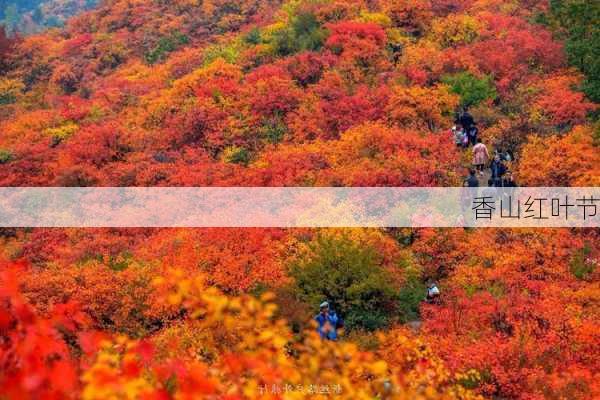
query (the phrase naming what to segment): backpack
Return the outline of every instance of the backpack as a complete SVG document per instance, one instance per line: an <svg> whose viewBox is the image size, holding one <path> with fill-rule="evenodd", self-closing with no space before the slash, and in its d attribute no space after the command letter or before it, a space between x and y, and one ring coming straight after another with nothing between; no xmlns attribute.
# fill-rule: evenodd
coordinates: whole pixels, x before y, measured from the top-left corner
<svg viewBox="0 0 600 400"><path fill-rule="evenodd" d="M478 134L478 128L476 126L472 126L469 130L468 134L469 136L470 137L475 138Z"/></svg>

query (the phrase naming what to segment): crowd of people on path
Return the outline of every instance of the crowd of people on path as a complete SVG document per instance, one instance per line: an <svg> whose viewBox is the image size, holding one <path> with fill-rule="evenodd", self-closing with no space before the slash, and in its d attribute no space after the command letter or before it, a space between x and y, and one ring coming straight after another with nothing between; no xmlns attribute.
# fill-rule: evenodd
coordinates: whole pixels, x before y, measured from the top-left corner
<svg viewBox="0 0 600 400"><path fill-rule="evenodd" d="M479 136L479 129L476 122L470 113L463 109L456 117L454 125L451 130L455 140L456 145L460 148L465 150L472 146L472 167L469 171L469 175L463 182L464 186L471 187L476 187L480 186L478 175L483 178L486 168L489 168L490 177L487 183L488 186L501 187L515 187L516 185L513 175L506 165L507 162L513 161L513 156L510 152L497 149L492 157L487 147Z"/></svg>
<svg viewBox="0 0 600 400"><path fill-rule="evenodd" d="M489 168L489 178L487 184L491 187L517 187L512 173L505 164L515 159L510 151L495 150L493 157L479 135L479 129L475 120L467 110L463 109L457 116L452 131L456 145L465 150L472 146L472 166L469 170L469 175L464 181L464 186L471 187L480 187L479 178L485 176L485 171ZM344 326L343 321L325 300L320 306L320 311L314 318L317 325L317 331L322 339L334 341L338 340L338 330ZM438 302L441 294L437 284L429 278L426 285L426 293L424 301L434 304Z"/></svg>

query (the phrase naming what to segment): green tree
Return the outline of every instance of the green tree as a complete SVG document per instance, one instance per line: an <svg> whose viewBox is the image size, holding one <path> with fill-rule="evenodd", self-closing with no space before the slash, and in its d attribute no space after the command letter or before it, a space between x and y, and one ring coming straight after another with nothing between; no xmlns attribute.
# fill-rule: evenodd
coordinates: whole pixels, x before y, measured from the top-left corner
<svg viewBox="0 0 600 400"><path fill-rule="evenodd" d="M402 259L400 265L404 271L405 280L399 292L398 298L399 312L400 318L403 323L416 320L420 318L420 305L426 295L427 287L423 281L421 268L410 259Z"/></svg>
<svg viewBox="0 0 600 400"><path fill-rule="evenodd" d="M255 45L260 44L262 40L261 37L261 33L259 29L255 27L247 33L244 37L244 42L248 44Z"/></svg>
<svg viewBox="0 0 600 400"><path fill-rule="evenodd" d="M308 254L291 265L290 272L295 281L294 288L299 298L308 304L317 305L326 300L330 302L332 308L344 318L346 327L351 330L356 328L372 330L386 326L397 319L398 295L388 271L382 267L380 258L372 248L357 244L346 238L336 238L322 236L310 244Z"/></svg>
<svg viewBox="0 0 600 400"><path fill-rule="evenodd" d="M230 163L246 165L250 162L251 157L250 152L246 148L237 146L230 146L224 149L222 157L224 162Z"/></svg>
<svg viewBox="0 0 600 400"><path fill-rule="evenodd" d="M461 98L461 105L467 107L475 106L485 100L491 99L495 99L497 95L492 79L488 76L484 76L483 78L479 78L467 72L462 72L454 75L447 75L442 78L442 82L449 85L453 93L458 94Z"/></svg>
<svg viewBox="0 0 600 400"><path fill-rule="evenodd" d="M278 55L285 56L306 50L317 50L321 48L327 35L327 33L315 16L311 13L302 13L292 17L290 25L286 28L276 33L274 39L274 46Z"/></svg>
<svg viewBox="0 0 600 400"><path fill-rule="evenodd" d="M9 150L1 149L0 150L0 164L4 164L9 162L13 159L13 155Z"/></svg>
<svg viewBox="0 0 600 400"><path fill-rule="evenodd" d="M149 51L145 55L145 59L148 64L154 64L165 59L168 54L176 50L181 46L185 44L189 43L189 38L185 35L179 32L175 32L167 36L160 38L157 44Z"/></svg>
<svg viewBox="0 0 600 400"><path fill-rule="evenodd" d="M284 137L287 132L287 127L280 117L275 117L264 121L258 132L259 136L265 140L270 143L278 143L282 141Z"/></svg>
<svg viewBox="0 0 600 400"><path fill-rule="evenodd" d="M583 90L590 99L596 103L600 103L600 0L551 0L549 15L542 15L541 20L552 27L565 41L565 48L570 64L575 66L582 71L586 78L583 84Z"/></svg>
<svg viewBox="0 0 600 400"><path fill-rule="evenodd" d="M592 248L590 243L586 243L582 249L576 251L572 257L570 263L570 271L577 279L582 280L587 280L594 273L596 266L594 262L588 259L592 252Z"/></svg>

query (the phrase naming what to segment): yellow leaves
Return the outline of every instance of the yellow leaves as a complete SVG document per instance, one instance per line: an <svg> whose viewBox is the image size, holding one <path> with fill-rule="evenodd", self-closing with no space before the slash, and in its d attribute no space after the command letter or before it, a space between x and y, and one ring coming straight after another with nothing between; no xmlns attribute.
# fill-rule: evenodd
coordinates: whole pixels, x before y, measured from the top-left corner
<svg viewBox="0 0 600 400"><path fill-rule="evenodd" d="M272 24L268 25L261 30L261 34L265 39L265 41L269 41L270 42L273 37L278 33L286 29L287 26L285 22L277 22Z"/></svg>
<svg viewBox="0 0 600 400"><path fill-rule="evenodd" d="M54 138L58 140L63 140L69 138L79 130L79 126L75 123L71 121L67 121L56 127L44 129L44 135Z"/></svg>
<svg viewBox="0 0 600 400"><path fill-rule="evenodd" d="M144 393L152 390L152 383L136 369L137 355L130 351L136 343L123 336L119 336L112 342L107 342L97 355L95 361L91 367L84 372L82 379L84 386L82 398L86 400L105 399L139 399Z"/></svg>
<svg viewBox="0 0 600 400"><path fill-rule="evenodd" d="M426 128L430 130L435 130L444 125L449 125L451 113L455 110L459 103L459 97L451 93L447 85L439 84L432 88L417 86L406 87L400 86L393 87L393 94L387 109L392 121L401 126L413 126L417 128Z"/></svg>
<svg viewBox="0 0 600 400"><path fill-rule="evenodd" d="M533 135L528 138L527 144L523 147L521 161L518 165L517 172L518 179L525 185L534 186L546 185L559 186L596 186L599 182L599 175L600 155L593 143L593 133L591 127L577 126L569 133L561 138L543 137ZM545 166L540 168L540 160L544 160ZM551 171L550 175L546 171Z"/></svg>
<svg viewBox="0 0 600 400"><path fill-rule="evenodd" d="M374 363L370 366L370 369L373 374L380 375L384 375L388 370L388 366L386 362L381 360Z"/></svg>
<svg viewBox="0 0 600 400"><path fill-rule="evenodd" d="M388 43L396 45L400 45L404 48L410 45L412 38L405 33L401 30L397 28L387 28L386 31L386 35L388 39Z"/></svg>
<svg viewBox="0 0 600 400"><path fill-rule="evenodd" d="M177 372L170 384L177 399L203 394L241 396L251 399L265 398L278 394L288 399L327 398L333 394L339 399L413 399L417 398L438 399L471 399L477 397L454 382L474 382L479 379L477 373L471 371L451 377L441 361L435 357L421 341L408 338L403 331L395 330L388 333L379 333L380 349L376 352L361 351L352 343L322 341L315 331L304 332L303 337L294 340L285 322L273 320L274 306L269 302L274 296L268 293L259 299L248 295L236 297L226 296L213 287L206 287L201 279L188 278L182 271L172 270L164 276L155 280L154 284L168 289L165 295L176 297L176 302L185 307L192 319L163 331L154 340L160 352L155 367L172 365L170 359L177 362ZM137 351L139 343L120 336L104 346L92 364L83 374L83 399L116 398L133 399L158 390L165 390L164 369L156 368L151 364L142 365ZM176 349L168 343L173 343L181 348Z"/></svg>
<svg viewBox="0 0 600 400"><path fill-rule="evenodd" d="M267 302L271 302L275 300L275 294L271 292L265 292L267 293L263 293L260 298L261 301L267 303Z"/></svg>
<svg viewBox="0 0 600 400"><path fill-rule="evenodd" d="M392 21L390 17L383 13L373 13L363 10L360 15L357 19L358 22L371 23L375 23L385 28L391 27Z"/></svg>
<svg viewBox="0 0 600 400"><path fill-rule="evenodd" d="M213 61L204 67L195 70L189 74L173 82L170 92L171 96L183 97L192 95L197 87L208 82L212 79L227 79L237 81L241 80L242 74L239 66L229 63L222 58L217 58Z"/></svg>
<svg viewBox="0 0 600 400"><path fill-rule="evenodd" d="M221 59L227 63L234 64L239 60L240 54L243 49L243 45L242 41L238 39L230 42L216 44L206 48L203 54L203 64L208 65L218 59Z"/></svg>
<svg viewBox="0 0 600 400"><path fill-rule="evenodd" d="M174 294L170 294L167 298L169 304L172 305L180 305L183 299L182 295L179 293L172 293Z"/></svg>
<svg viewBox="0 0 600 400"><path fill-rule="evenodd" d="M160 66L152 67L139 61L131 63L117 71L114 75L115 77L122 78L128 81L133 82L164 81L166 81L167 75L163 68Z"/></svg>
<svg viewBox="0 0 600 400"><path fill-rule="evenodd" d="M24 88L24 84L19 80L15 79L11 79L2 77L0 80L0 106L16 102L17 98L21 93Z"/></svg>
<svg viewBox="0 0 600 400"><path fill-rule="evenodd" d="M406 68L419 68L428 71L434 75L440 75L443 71L443 67L442 58L443 54L439 48L439 44L433 41L425 39L422 39L417 43L405 45L400 61L400 65Z"/></svg>
<svg viewBox="0 0 600 400"><path fill-rule="evenodd" d="M477 19L468 15L463 15L451 14L446 17L435 20L432 25L430 34L430 38L438 43L443 47L450 47L472 43L479 36L480 24Z"/></svg>
<svg viewBox="0 0 600 400"><path fill-rule="evenodd" d="M237 146L227 146L223 151L221 155L221 160L226 163L237 164L246 164L250 161L250 156L248 152L245 148Z"/></svg>

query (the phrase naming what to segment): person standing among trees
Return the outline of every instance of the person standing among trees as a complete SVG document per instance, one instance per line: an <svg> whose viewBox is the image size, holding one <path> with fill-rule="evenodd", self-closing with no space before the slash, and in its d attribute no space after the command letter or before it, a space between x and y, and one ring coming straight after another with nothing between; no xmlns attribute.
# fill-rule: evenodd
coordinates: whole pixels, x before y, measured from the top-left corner
<svg viewBox="0 0 600 400"><path fill-rule="evenodd" d="M460 115L458 119L458 121L462 126L465 133L468 133L470 128L474 123L475 122L471 114L465 109L463 109L463 111Z"/></svg>
<svg viewBox="0 0 600 400"><path fill-rule="evenodd" d="M473 164L475 168L480 173L478 174L483 175L484 166L489 160L490 156L486 145L482 143L481 138L477 138L477 144L473 148Z"/></svg>
<svg viewBox="0 0 600 400"><path fill-rule="evenodd" d="M432 303L436 301L438 299L440 295L440 291L436 284L432 279L428 279L427 284L427 291L426 298L427 302Z"/></svg>
<svg viewBox="0 0 600 400"><path fill-rule="evenodd" d="M475 146L477 143L478 135L479 131L476 122L473 122L473 123L467 132L468 138L470 145Z"/></svg>
<svg viewBox="0 0 600 400"><path fill-rule="evenodd" d="M462 127L453 126L453 128L451 129L454 140L457 147L459 148L463 147L465 135L462 129Z"/></svg>
<svg viewBox="0 0 600 400"><path fill-rule="evenodd" d="M490 165L491 174L491 178L493 186L500 187L502 186L502 179L507 170L506 166L503 163L499 154L496 154L493 161Z"/></svg>
<svg viewBox="0 0 600 400"><path fill-rule="evenodd" d="M464 180L463 186L468 187L479 187L479 182L476 176L476 170L471 168L470 170L469 168L469 174L468 178Z"/></svg>
<svg viewBox="0 0 600 400"><path fill-rule="evenodd" d="M329 305L330 304L326 301L320 304L320 313L314 318L318 325L317 330L322 339L330 340L334 341L337 340L337 330L342 324L341 320L334 311L330 311Z"/></svg>
<svg viewBox="0 0 600 400"><path fill-rule="evenodd" d="M517 187L516 181L514 179L513 173L510 171L509 170L506 174L505 178L503 180L503 186L506 187Z"/></svg>

